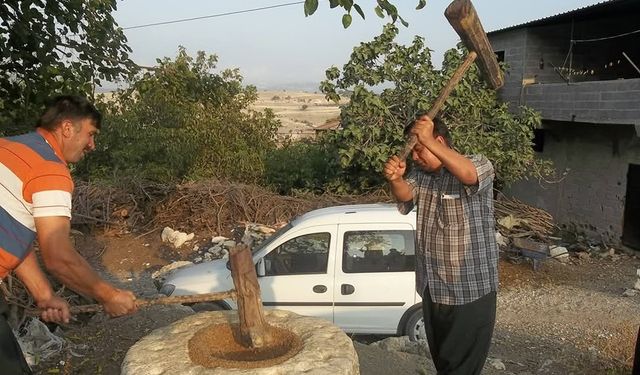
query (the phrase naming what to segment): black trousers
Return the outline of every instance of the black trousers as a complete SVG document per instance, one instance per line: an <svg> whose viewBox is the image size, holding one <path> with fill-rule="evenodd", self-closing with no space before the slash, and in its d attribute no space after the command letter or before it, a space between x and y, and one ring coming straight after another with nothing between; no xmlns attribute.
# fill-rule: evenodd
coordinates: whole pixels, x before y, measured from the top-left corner
<svg viewBox="0 0 640 375"><path fill-rule="evenodd" d="M10 375L31 375L32 373L25 359L21 349L7 321L8 311L8 307L4 297L0 294L0 373Z"/></svg>
<svg viewBox="0 0 640 375"><path fill-rule="evenodd" d="M481 373L488 354L496 318L496 293L492 292L473 302L463 305L444 305L433 302L427 286L423 295L423 313L428 344L438 375L477 375Z"/></svg>
<svg viewBox="0 0 640 375"><path fill-rule="evenodd" d="M635 348L634 358L633 362L632 375L640 375L640 328L638 331Z"/></svg>

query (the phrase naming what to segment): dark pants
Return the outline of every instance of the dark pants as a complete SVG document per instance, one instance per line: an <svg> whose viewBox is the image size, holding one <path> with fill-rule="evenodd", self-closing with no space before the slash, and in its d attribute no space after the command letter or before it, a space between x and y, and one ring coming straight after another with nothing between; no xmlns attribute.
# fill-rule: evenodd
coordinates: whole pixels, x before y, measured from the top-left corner
<svg viewBox="0 0 640 375"><path fill-rule="evenodd" d="M19 375L32 374L30 369L7 321L8 309L7 304L0 291L0 373L4 374Z"/></svg>
<svg viewBox="0 0 640 375"><path fill-rule="evenodd" d="M433 302L427 286L423 295L423 313L427 338L432 358L437 371L438 375L476 375L481 373L488 354L496 318L496 293L492 292L471 303L460 305L444 305Z"/></svg>
<svg viewBox="0 0 640 375"><path fill-rule="evenodd" d="M640 328L637 335L633 364L632 375L640 375Z"/></svg>

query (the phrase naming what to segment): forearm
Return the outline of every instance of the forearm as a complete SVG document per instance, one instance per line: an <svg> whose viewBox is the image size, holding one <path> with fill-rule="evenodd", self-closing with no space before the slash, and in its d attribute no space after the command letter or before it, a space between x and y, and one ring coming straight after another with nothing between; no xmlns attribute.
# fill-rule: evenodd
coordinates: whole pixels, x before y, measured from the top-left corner
<svg viewBox="0 0 640 375"><path fill-rule="evenodd" d="M400 178L389 182L390 189L392 194L396 200L396 201L401 202L405 202L413 200L413 190L410 184L406 182L403 178Z"/></svg>
<svg viewBox="0 0 640 375"><path fill-rule="evenodd" d="M469 159L441 143L434 140L428 144L425 145L443 164L446 169L465 185L471 186L478 183L478 177L476 167Z"/></svg>
<svg viewBox="0 0 640 375"><path fill-rule="evenodd" d="M50 283L38 264L37 258L34 252L32 250L27 257L23 261L14 271L14 274L20 279L31 295L32 295L36 302L47 300L54 294Z"/></svg>
<svg viewBox="0 0 640 375"><path fill-rule="evenodd" d="M46 267L53 275L68 287L81 294L92 297L102 303L110 298L115 291L113 287L102 279L91 267L83 257L81 257L73 247L68 236L63 232L49 238L47 242L40 244Z"/></svg>

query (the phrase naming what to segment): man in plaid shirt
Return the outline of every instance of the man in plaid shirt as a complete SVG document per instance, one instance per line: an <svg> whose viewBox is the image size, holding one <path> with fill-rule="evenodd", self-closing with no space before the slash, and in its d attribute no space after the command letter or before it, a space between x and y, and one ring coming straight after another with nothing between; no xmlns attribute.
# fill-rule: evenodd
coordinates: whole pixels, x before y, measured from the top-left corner
<svg viewBox="0 0 640 375"><path fill-rule="evenodd" d="M423 300L423 312L429 348L438 374L462 375L480 374L487 357L495 322L498 279L497 267L498 251L495 239L493 197L494 170L492 165L483 155L463 156L451 148L446 126L436 119L435 124L428 116L422 116L415 123L411 131L418 141L412 151L412 157L417 167L405 176L406 163L395 155L385 163L384 174L397 201L399 211L406 215L417 205L416 287Z"/></svg>

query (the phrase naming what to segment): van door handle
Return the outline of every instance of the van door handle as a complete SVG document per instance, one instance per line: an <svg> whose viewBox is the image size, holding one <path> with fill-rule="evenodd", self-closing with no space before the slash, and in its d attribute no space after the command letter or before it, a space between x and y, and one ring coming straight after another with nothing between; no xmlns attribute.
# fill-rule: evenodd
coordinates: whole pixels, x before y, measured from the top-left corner
<svg viewBox="0 0 640 375"><path fill-rule="evenodd" d="M347 284L342 284L341 287L341 294L344 295L349 295L354 293L355 291L355 289L353 285Z"/></svg>
<svg viewBox="0 0 640 375"><path fill-rule="evenodd" d="M325 293L327 291L327 287L324 285L315 285L312 290L316 293Z"/></svg>

